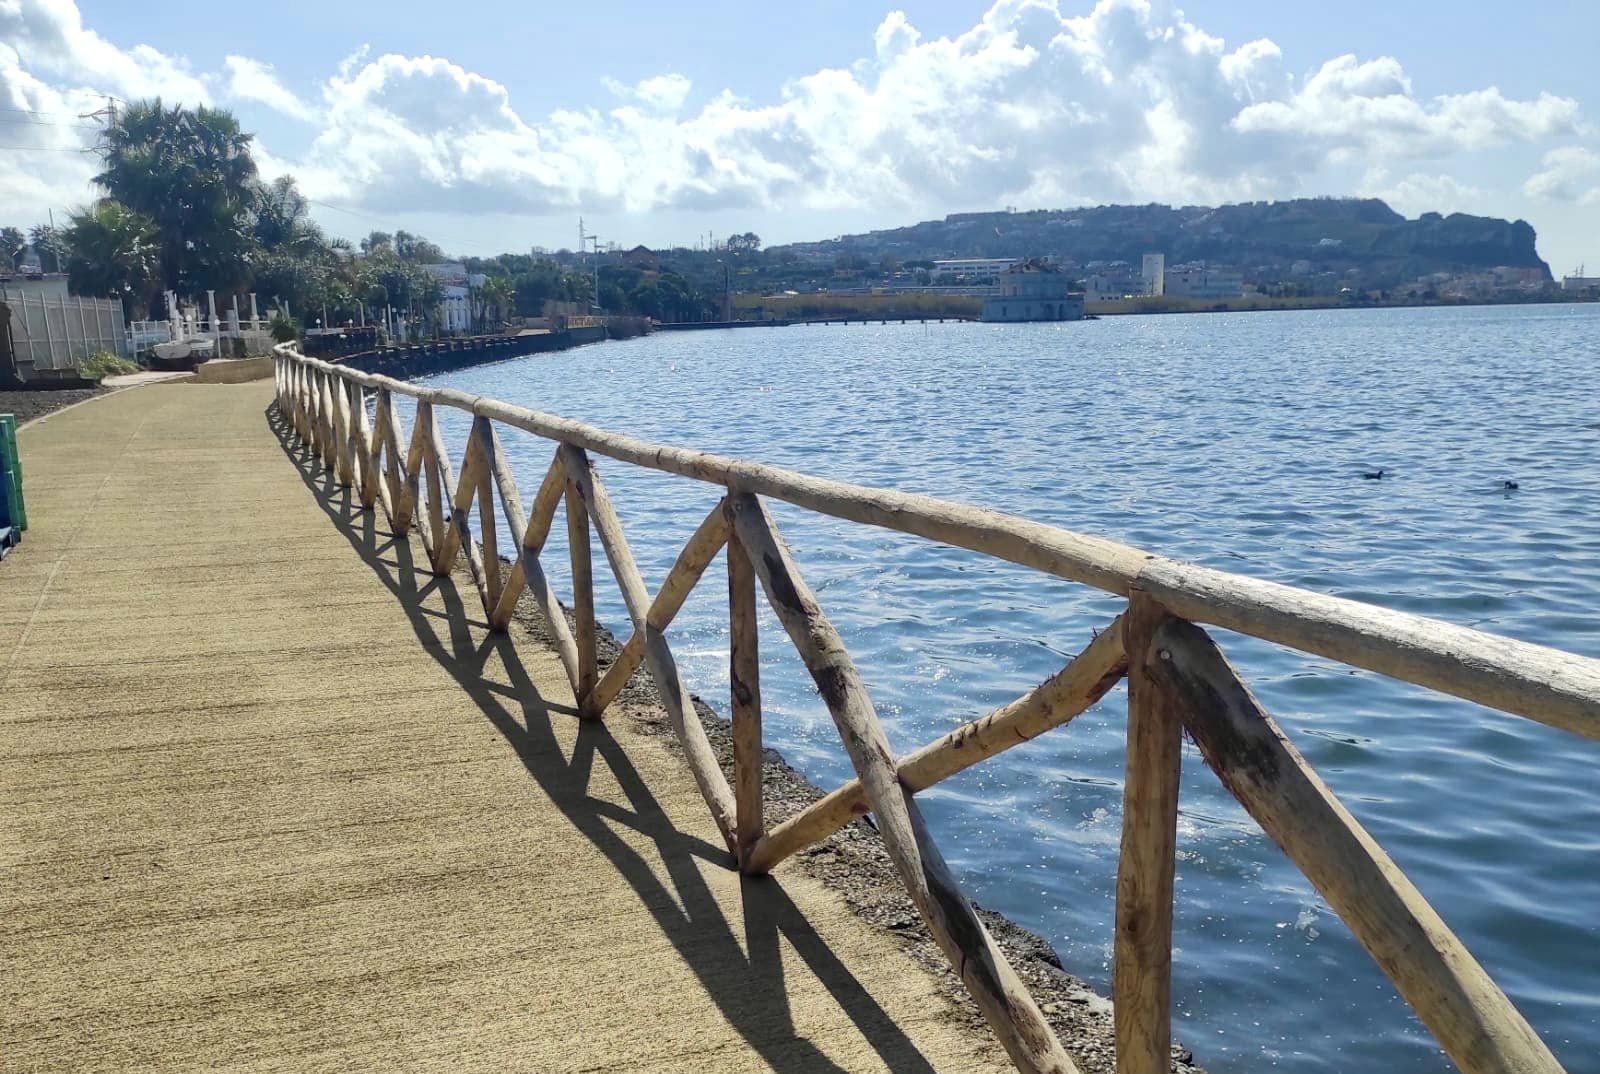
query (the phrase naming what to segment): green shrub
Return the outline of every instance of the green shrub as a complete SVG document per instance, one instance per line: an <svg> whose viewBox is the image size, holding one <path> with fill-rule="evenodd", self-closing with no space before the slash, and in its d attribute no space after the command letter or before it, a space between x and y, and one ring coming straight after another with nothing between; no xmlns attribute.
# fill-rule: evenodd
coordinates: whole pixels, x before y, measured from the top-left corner
<svg viewBox="0 0 1600 1074"><path fill-rule="evenodd" d="M139 372L140 367L136 364L107 351L99 351L91 355L82 362L79 368L80 375L87 379L99 380L105 377Z"/></svg>
<svg viewBox="0 0 1600 1074"><path fill-rule="evenodd" d="M273 316L270 325L270 331L274 340L279 343L286 343L294 341L298 335L298 330L292 321L280 311Z"/></svg>

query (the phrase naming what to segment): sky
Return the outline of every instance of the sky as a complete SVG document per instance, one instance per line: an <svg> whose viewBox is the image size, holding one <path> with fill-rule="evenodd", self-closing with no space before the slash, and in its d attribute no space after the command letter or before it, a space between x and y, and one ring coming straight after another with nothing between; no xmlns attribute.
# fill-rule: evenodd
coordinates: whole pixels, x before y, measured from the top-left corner
<svg viewBox="0 0 1600 1074"><path fill-rule="evenodd" d="M605 242L665 246L753 230L769 244L907 224L959 211L1072 207L1113 202L1204 204L1317 195L1377 195L1405 214L1458 211L1529 220L1555 274L1600 267L1600 3L1558 0L1512 8L1470 0L1354 0L1318 5L1246 0L1048 0L756 3L482 0L454 5L387 0L279 0L263 9L174 0L0 0L0 224L30 225L90 203L98 108L146 97L231 108L254 134L263 175L293 174L328 231L349 237L406 227L461 255L577 245L579 216Z"/></svg>

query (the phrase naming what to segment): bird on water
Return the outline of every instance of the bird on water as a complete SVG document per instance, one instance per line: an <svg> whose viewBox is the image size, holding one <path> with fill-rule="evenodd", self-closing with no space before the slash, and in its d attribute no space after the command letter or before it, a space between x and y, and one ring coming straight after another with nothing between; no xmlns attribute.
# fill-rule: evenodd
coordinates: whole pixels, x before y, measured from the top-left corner
<svg viewBox="0 0 1600 1074"><path fill-rule="evenodd" d="M1381 480L1385 475L1385 470L1381 468L1376 470L1364 470L1361 475L1363 479L1370 480Z"/></svg>

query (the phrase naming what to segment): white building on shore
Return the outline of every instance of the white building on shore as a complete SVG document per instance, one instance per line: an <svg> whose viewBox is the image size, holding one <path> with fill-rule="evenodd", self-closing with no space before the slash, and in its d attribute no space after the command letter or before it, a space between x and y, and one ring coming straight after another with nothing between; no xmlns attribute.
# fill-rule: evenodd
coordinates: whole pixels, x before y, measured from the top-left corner
<svg viewBox="0 0 1600 1074"><path fill-rule="evenodd" d="M1202 299L1219 299L1240 297L1243 293L1243 276L1238 270L1209 266L1202 261L1180 265L1164 271L1164 295Z"/></svg>
<svg viewBox="0 0 1600 1074"><path fill-rule="evenodd" d="M1144 284L1144 294L1152 296L1165 295L1165 255L1161 253L1145 253L1142 259L1142 276Z"/></svg>
<svg viewBox="0 0 1600 1074"><path fill-rule="evenodd" d="M999 294L985 298L980 317L983 322L1019 322L1080 320L1084 315L1084 294L1070 292L1070 278L1058 267L1046 261L1031 259L1011 266L998 275Z"/></svg>
<svg viewBox="0 0 1600 1074"><path fill-rule="evenodd" d="M958 259L934 260L931 275L936 282L949 283L959 280L969 283L980 282L993 282L1003 272L1019 262L1019 258L970 258Z"/></svg>

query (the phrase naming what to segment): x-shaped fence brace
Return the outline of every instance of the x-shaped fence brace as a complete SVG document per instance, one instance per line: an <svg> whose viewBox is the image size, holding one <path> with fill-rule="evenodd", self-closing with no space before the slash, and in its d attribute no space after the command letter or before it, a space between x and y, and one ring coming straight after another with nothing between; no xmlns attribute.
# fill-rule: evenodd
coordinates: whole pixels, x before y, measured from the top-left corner
<svg viewBox="0 0 1600 1074"><path fill-rule="evenodd" d="M927 829L914 795L952 775L1073 720L1126 676L1129 688L1122 844L1117 878L1113 990L1119 1074L1157 1074L1170 1068L1172 914L1181 744L1186 732L1219 779L1339 914L1460 1069L1470 1072L1555 1072L1563 1069L1530 1026L1392 861L1319 779L1194 619L1211 622L1451 693L1600 739L1600 662L1428 620L1176 563L1107 542L972 508L834 483L750 464L632 441L500 402L416 386L306 358L285 345L277 350L278 405L302 442L368 510L380 504L398 538L417 528L434 574L443 576L464 557L491 629L505 630L523 589L530 590L546 621L583 718L601 718L640 665L647 667L700 792L741 871L760 874L869 811L913 904L1018 1069L1031 1072L1076 1070L1049 1024L961 891ZM892 751L855 664L800 573L757 489L765 485L802 506L967 547L1128 595L1128 606L1071 661L1032 691L901 758ZM857 777L770 830L764 825L756 589L758 582L831 714ZM728 491L692 534L652 599L584 440L628 462L722 483ZM733 782L730 788L677 669L665 632L706 570L725 547L729 598ZM597 667L591 534L597 535L628 612L633 633L603 677ZM557 441L555 456L525 515L493 418ZM573 629L540 563L540 552L564 503L571 561ZM433 408L437 398L474 414L459 476L455 475ZM507 573L497 552L495 495L518 552ZM393 397L397 391L417 398L409 441ZM374 419L367 419L366 388L375 388Z"/></svg>

